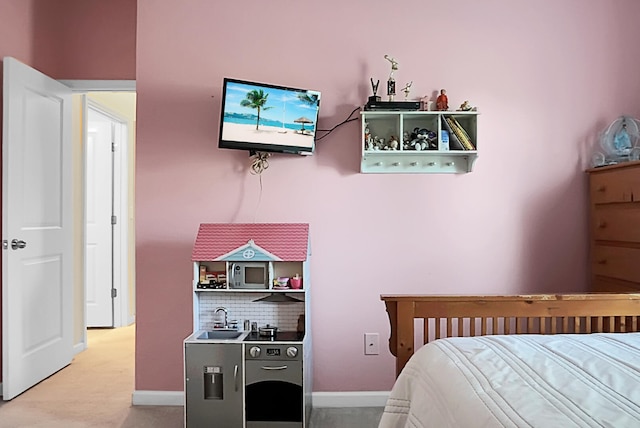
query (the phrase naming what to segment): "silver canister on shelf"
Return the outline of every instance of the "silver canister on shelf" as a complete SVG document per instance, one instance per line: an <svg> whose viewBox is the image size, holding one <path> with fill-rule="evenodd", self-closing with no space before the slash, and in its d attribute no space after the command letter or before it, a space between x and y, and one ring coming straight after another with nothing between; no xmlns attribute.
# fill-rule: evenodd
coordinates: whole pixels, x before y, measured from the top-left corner
<svg viewBox="0 0 640 428"><path fill-rule="evenodd" d="M244 321L244 326L243 330L245 331L249 331L250 329L251 324L250 320L246 319Z"/></svg>
<svg viewBox="0 0 640 428"><path fill-rule="evenodd" d="M258 330L258 326L257 322L251 322L251 332L257 332Z"/></svg>

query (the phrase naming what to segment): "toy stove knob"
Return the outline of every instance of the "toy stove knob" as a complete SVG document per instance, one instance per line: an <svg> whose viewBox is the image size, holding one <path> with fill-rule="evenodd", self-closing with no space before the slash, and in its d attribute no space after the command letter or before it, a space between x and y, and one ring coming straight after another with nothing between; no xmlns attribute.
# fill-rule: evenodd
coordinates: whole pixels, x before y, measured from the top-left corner
<svg viewBox="0 0 640 428"><path fill-rule="evenodd" d="M297 348L293 347L288 347L286 350L286 355L291 358L295 358L297 356L298 350Z"/></svg>
<svg viewBox="0 0 640 428"><path fill-rule="evenodd" d="M261 349L259 347L255 346L254 346L250 348L249 353L251 357L255 358L259 357L261 353Z"/></svg>

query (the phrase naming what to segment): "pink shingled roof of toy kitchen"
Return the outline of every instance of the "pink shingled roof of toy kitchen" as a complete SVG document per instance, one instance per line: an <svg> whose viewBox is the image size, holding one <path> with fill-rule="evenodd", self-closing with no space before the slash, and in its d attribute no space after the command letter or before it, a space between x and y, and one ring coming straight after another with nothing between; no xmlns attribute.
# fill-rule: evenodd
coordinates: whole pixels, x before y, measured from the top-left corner
<svg viewBox="0 0 640 428"><path fill-rule="evenodd" d="M212 261L241 247L246 246L251 239L257 246L278 257L283 261L307 261L308 253L309 225L305 223L201 223L192 252L192 261Z"/></svg>

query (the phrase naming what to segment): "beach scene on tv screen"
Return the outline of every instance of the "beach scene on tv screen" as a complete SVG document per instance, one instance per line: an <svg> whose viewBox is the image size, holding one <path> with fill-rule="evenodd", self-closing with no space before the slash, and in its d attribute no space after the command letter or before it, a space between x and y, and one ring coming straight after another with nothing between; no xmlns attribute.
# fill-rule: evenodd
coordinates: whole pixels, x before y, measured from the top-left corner
<svg viewBox="0 0 640 428"><path fill-rule="evenodd" d="M228 81L226 89L221 140L258 143L307 148L312 149L317 125L318 108L320 93L313 91L303 91L289 90Z"/></svg>

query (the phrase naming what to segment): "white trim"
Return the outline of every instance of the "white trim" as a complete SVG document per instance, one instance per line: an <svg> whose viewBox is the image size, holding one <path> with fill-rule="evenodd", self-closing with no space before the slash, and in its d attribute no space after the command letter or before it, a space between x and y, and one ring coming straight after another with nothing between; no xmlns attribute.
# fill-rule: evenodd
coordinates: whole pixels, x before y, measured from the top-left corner
<svg viewBox="0 0 640 428"><path fill-rule="evenodd" d="M320 408L374 407L384 407L391 391L354 391L352 392L312 392L312 406ZM134 391L132 395L132 405L178 406L183 406L185 401L184 391L150 391Z"/></svg>
<svg viewBox="0 0 640 428"><path fill-rule="evenodd" d="M129 127L134 125L125 119L119 128L120 134L119 139L120 145L116 148L115 157L119 159L116 163L118 168L114 173L114 190L119 189L115 194L120 196L120 201L114 201L117 215L116 236L114 236L114 244L117 245L115 255L119 258L118 271L113 274L119 273L119 277L115 283L119 284L118 293L120 298L114 314L114 321L118 327L122 327L127 326L129 315L129 293L131 285L129 282L129 274L128 225L130 215L128 203L129 192L128 175L128 157L130 141L129 140Z"/></svg>
<svg viewBox="0 0 640 428"><path fill-rule="evenodd" d="M81 342L75 345L74 344L73 351L74 355L76 355L83 351L87 349L86 342ZM86 328L85 331L86 333Z"/></svg>
<svg viewBox="0 0 640 428"><path fill-rule="evenodd" d="M323 407L340 408L353 407L384 407L391 391L354 391L352 392L312 392L312 406L320 408Z"/></svg>
<svg viewBox="0 0 640 428"><path fill-rule="evenodd" d="M73 92L102 91L136 91L136 80L68 80L60 79L59 82L71 88Z"/></svg>
<svg viewBox="0 0 640 428"><path fill-rule="evenodd" d="M82 337L82 341L87 349L88 347L87 314L87 296L86 273L86 239L87 241L86 230L87 206L86 199L87 180L86 159L86 150L88 122L87 111L87 93L81 94L81 113L74 112L72 119L72 124L76 129L75 121L77 117L77 113L81 115L81 129L80 144L82 148L81 189L82 194L81 198L82 204L82 250L82 288L83 292L82 299L83 303L82 318L82 324L83 330Z"/></svg>
<svg viewBox="0 0 640 428"><path fill-rule="evenodd" d="M166 406L183 406L185 401L185 396L183 391L164 391L134 390L132 397L132 405L143 405Z"/></svg>

